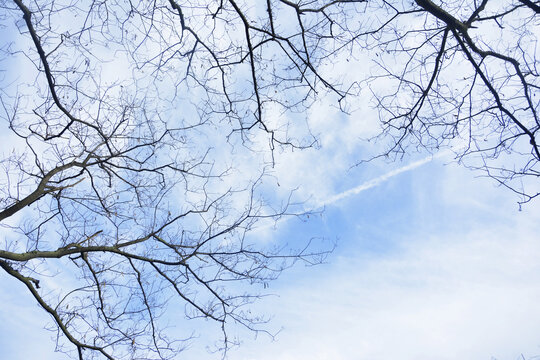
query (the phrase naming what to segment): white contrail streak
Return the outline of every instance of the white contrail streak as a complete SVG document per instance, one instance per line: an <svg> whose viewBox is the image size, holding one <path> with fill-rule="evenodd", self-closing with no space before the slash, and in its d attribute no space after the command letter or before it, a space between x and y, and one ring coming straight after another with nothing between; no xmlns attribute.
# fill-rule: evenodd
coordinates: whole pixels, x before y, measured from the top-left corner
<svg viewBox="0 0 540 360"><path fill-rule="evenodd" d="M318 202L311 207L304 209L306 213L317 211L342 200L378 186L384 182L398 175L415 169L435 159L443 157L449 154L450 150L437 153L436 155L431 155L419 160L384 174L380 176L365 182L353 188L337 194ZM277 225L288 221L294 217L289 216L285 216L271 223L257 227L255 232L272 228L276 229Z"/></svg>
<svg viewBox="0 0 540 360"><path fill-rule="evenodd" d="M353 188L332 196L324 200L319 202L312 208L308 211L314 211L335 203L351 196L359 194L359 193L375 187L388 180L398 175L415 169L437 158L447 155L449 152L441 152L435 155L431 155L402 167L391 171L378 177L365 182Z"/></svg>

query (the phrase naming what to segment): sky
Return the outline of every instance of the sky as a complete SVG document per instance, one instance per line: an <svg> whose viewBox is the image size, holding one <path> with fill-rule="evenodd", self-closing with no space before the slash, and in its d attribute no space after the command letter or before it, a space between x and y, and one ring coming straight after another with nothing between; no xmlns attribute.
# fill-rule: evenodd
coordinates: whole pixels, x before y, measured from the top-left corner
<svg viewBox="0 0 540 360"><path fill-rule="evenodd" d="M394 359L419 360L468 359L503 360L532 359L540 354L540 236L540 201L518 207L516 195L485 178L454 163L451 152L443 151L434 155L419 152L394 163L381 161L354 167L355 162L365 154L367 144L358 140L376 132L376 113L360 98L349 115L339 112L329 98L316 102L307 113L310 128L320 141L320 149L276 153L276 165L269 171L284 193L294 188L296 199L302 199L304 210L322 212L304 221L288 217L273 226L263 224L250 235L266 242L298 244L312 237L321 237L338 246L322 265L314 266L299 265L283 273L279 279L269 284L270 296L258 301L253 310L272 317L268 329L278 334L273 338L238 330L243 344L228 353L229 360L275 360ZM53 333L43 329L51 320L32 300L21 285L0 271L0 360L26 359L61 360L67 357L54 352ZM180 358L205 360L220 359L220 355L210 353L204 348L216 329L207 323L195 323L200 335Z"/></svg>
<svg viewBox="0 0 540 360"><path fill-rule="evenodd" d="M539 279L538 208L535 204L519 212L511 196L507 196L484 179L475 179L467 171L435 161L394 177L375 187L340 201L329 207L321 226L340 237L338 248L328 263L303 274L285 275L276 286L279 298L271 300L269 308L284 309L274 320L285 325L277 341L261 349L260 345L247 344L233 359L457 359L518 359L522 353L527 358L540 354L538 297L540 293Z"/></svg>
<svg viewBox="0 0 540 360"><path fill-rule="evenodd" d="M311 234L337 239L337 248L324 264L313 267L299 266L283 274L269 289L277 295L262 300L256 307L260 312L273 315L270 329L281 330L272 342L268 336L244 334L243 344L229 353L229 360L296 359L501 359L514 360L523 355L527 359L540 354L540 281L539 204L527 204L519 211L515 196L497 187L489 180L449 162L449 157L442 157L396 167L407 169L386 177L361 191L351 191L326 205L323 215L305 223L292 220L279 224L272 235L281 239L295 239ZM5 359L61 359L61 355L53 353L52 334L42 329L46 317L24 294L24 289L1 274L0 302L4 305L0 308L0 345ZM195 342L184 358L215 359L220 357L200 349Z"/></svg>

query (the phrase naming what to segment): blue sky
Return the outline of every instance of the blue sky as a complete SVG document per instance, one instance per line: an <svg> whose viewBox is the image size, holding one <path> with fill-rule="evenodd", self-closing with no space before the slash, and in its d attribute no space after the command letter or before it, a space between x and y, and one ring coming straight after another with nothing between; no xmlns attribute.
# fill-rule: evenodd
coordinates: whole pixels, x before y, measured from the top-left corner
<svg viewBox="0 0 540 360"><path fill-rule="evenodd" d="M266 243L301 244L311 237L322 237L338 245L324 264L313 267L299 265L283 273L268 289L270 296L258 302L253 309L273 317L268 330L278 333L275 339L236 329L244 344L228 353L231 360L415 359L512 360L540 355L540 236L540 201L532 202L519 210L516 196L493 182L455 164L449 152L432 156L425 153L414 154L397 163L375 162L354 168L355 162L380 150L377 145L367 144L359 140L377 132L377 115L363 96L357 100L350 115L340 113L331 99L325 98L315 103L307 114L311 131L319 137L320 149L276 152L276 166L268 171L280 188L274 188L279 197L296 188L295 199L303 201L303 210L325 210L303 222L293 218L279 221L275 227L263 223L250 235ZM66 358L54 351L54 333L42 329L51 322L21 285L0 273L0 358L8 360L28 359L59 360ZM191 323L198 336L182 358L189 359L219 359L220 355L208 353L205 348L218 332L215 324L201 321ZM240 169L227 181L242 179L254 164L269 163L268 152L252 159L253 153L239 151L236 155ZM219 152L227 147L219 128L200 136L217 145L213 160L228 163L228 154ZM255 134L252 147L268 145L267 134ZM268 118L290 120L277 109L268 108ZM13 140L2 130L3 143ZM174 316L183 313L181 309L170 309ZM178 329L179 336L185 336L185 329Z"/></svg>
<svg viewBox="0 0 540 360"><path fill-rule="evenodd" d="M284 275L274 288L280 297L269 301L268 309L278 309L275 322L285 324L277 342L263 346L258 343L247 343L232 359L384 359L395 358L418 359L517 359L522 352L528 358L540 353L539 311L536 302L540 294L538 257L540 250L537 239L539 227L537 205L532 204L519 213L514 197L493 187L489 180L474 178L471 172L435 161L388 180L376 187L329 207L323 218L316 226L327 234L340 237L339 246L326 265ZM286 237L314 229L306 223L304 227L290 225Z"/></svg>
<svg viewBox="0 0 540 360"><path fill-rule="evenodd" d="M391 177L371 188L328 205L322 215L304 223L294 220L281 222L275 230L267 229L275 241L296 241L315 235L338 240L338 246L325 264L314 267L299 266L283 274L281 278L270 285L270 291L278 295L261 300L256 307L260 312L274 315L269 329L281 329L274 342L262 334L255 339L252 334L242 332L244 345L228 354L233 360L296 359L385 359L392 358L421 359L516 359L523 353L527 358L540 354L540 310L536 302L540 295L540 246L537 235L540 229L538 205L532 202L519 212L515 197L484 178L475 178L475 174L448 162L448 158L439 158ZM23 294L24 290L2 275L0 326L0 346L6 359L62 359L52 352L51 334L41 329L47 317ZM219 357L204 350L205 335L185 353L186 358L214 359Z"/></svg>

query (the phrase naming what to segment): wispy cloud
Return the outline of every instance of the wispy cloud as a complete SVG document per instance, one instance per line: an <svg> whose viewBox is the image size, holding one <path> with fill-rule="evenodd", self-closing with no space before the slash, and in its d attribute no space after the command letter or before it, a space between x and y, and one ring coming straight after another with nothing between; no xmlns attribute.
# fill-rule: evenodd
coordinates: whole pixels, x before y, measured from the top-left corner
<svg viewBox="0 0 540 360"><path fill-rule="evenodd" d="M500 192L494 197L489 179L476 179L470 171L440 171L440 167L419 169L417 179L424 182L427 177L435 186L420 186L412 188L431 200L422 206L413 206L405 201L395 201L393 196L403 189L397 175L429 163L432 158L424 158L326 199L325 204L330 205L388 181L395 181L397 186L389 188L387 195L379 199L380 208L371 209L381 216L373 217L358 230L357 217L340 218L337 226L332 227L341 244L330 258L328 264L310 269L310 275L298 278L285 274L278 284L280 297L269 297L260 308L262 313L277 313L274 322L284 327L276 342L265 344L264 340L246 344L230 359L241 360L266 360L389 359L400 358L422 360L471 359L521 359L520 353L527 360L539 354L540 312L536 300L540 295L540 267L537 260L540 255L540 244L537 240L540 229L539 204L531 204L521 212L507 205L515 201L510 193ZM362 247L368 243L387 239L400 243L394 251L371 251ZM341 212L329 212L327 224L331 224L346 211L353 211L359 204L345 203ZM419 219L430 223L430 227L412 226L410 219ZM404 214L403 221L388 221L398 214ZM451 192L452 202L445 204L446 190ZM485 206L477 206L469 201L470 196ZM289 233L302 234L302 228L298 227Z"/></svg>

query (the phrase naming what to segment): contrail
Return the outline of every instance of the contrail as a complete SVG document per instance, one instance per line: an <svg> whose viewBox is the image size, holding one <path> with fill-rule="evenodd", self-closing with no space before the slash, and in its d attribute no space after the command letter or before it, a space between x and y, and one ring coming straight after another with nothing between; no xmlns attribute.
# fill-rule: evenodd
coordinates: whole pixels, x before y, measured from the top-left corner
<svg viewBox="0 0 540 360"><path fill-rule="evenodd" d="M415 169L437 158L443 157L449 154L451 151L444 151L436 154L428 156L424 158L399 168L391 171L373 179L367 181L353 188L337 194L318 202L311 207L303 210L307 213L319 210L325 207L336 203L344 199L375 187L392 178L398 175ZM254 229L255 232L272 228L276 229L277 225L288 221L294 217L289 216L285 216L268 224L259 226Z"/></svg>
<svg viewBox="0 0 540 360"><path fill-rule="evenodd" d="M365 182L353 188L337 194L317 203L315 206L307 211L312 211L320 209L326 206L331 205L341 200L351 196L359 194L359 193L375 187L397 175L413 170L433 160L433 159L442 157L448 154L450 152L446 151L445 152L441 152L435 155L431 155L402 167L391 171L378 177Z"/></svg>

